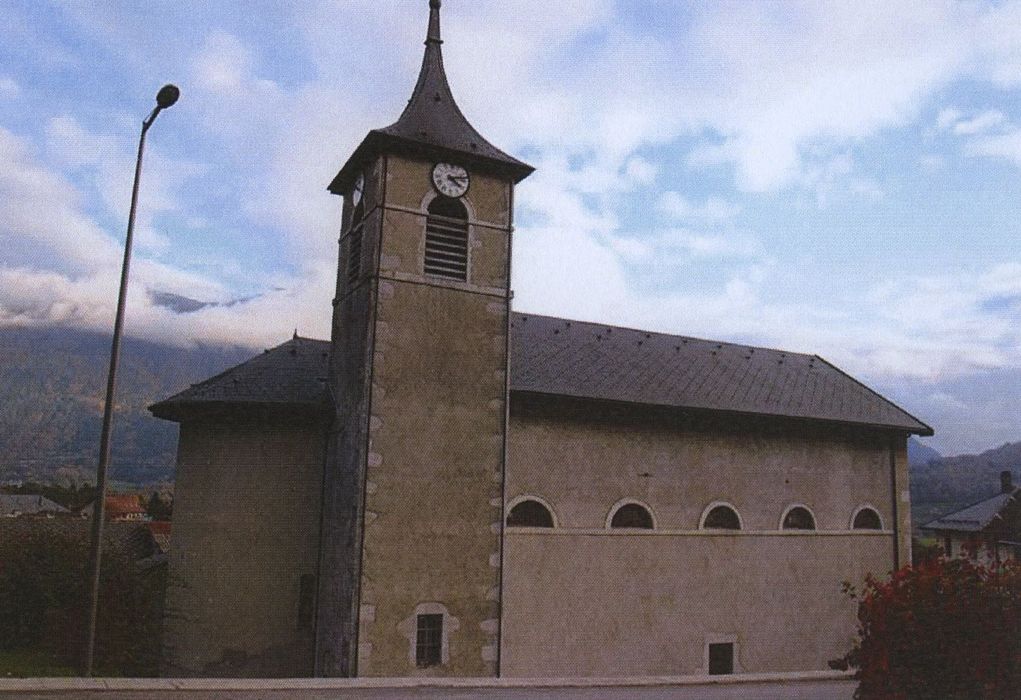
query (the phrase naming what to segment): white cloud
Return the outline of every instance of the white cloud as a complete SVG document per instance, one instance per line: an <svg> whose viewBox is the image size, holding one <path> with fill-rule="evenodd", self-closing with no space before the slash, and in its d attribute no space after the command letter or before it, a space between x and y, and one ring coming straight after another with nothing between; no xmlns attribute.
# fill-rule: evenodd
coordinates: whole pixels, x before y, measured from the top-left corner
<svg viewBox="0 0 1021 700"><path fill-rule="evenodd" d="M740 206L721 197L711 196L703 204L694 204L680 193L673 191L665 191L660 196L656 206L661 212L677 220L698 220L708 222L718 222L733 219L741 210Z"/></svg>
<svg viewBox="0 0 1021 700"><path fill-rule="evenodd" d="M7 130L0 127L0 239L5 250L5 259L9 265L19 259L23 261L45 259L57 269L92 270L119 256L117 247L101 228L79 211L81 195L70 183L42 166L23 142ZM37 246L42 246L45 253L39 256Z"/></svg>
<svg viewBox="0 0 1021 700"><path fill-rule="evenodd" d="M1021 128L1003 134L991 136L983 136L970 141L965 147L965 151L968 155L995 157L1005 159L1021 168Z"/></svg>
<svg viewBox="0 0 1021 700"><path fill-rule="evenodd" d="M21 92L20 84L9 76L0 76L0 98L5 99L15 99L20 96Z"/></svg>
<svg viewBox="0 0 1021 700"><path fill-rule="evenodd" d="M953 132L957 135L972 135L987 131L996 126L1002 124L1005 120L1004 114L998 110L990 109L982 112L969 119L958 121L953 128Z"/></svg>
<svg viewBox="0 0 1021 700"><path fill-rule="evenodd" d="M936 126L939 131L946 131L950 129L963 117L963 113L958 109L954 107L948 107L940 110L937 116Z"/></svg>

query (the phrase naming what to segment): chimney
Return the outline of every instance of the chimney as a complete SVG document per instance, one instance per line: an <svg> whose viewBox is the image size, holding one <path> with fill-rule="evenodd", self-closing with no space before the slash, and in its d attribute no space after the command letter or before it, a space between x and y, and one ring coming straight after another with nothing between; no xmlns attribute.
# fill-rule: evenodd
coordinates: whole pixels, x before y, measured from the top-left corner
<svg viewBox="0 0 1021 700"><path fill-rule="evenodd" d="M1013 493L1014 489L1012 482L1012 473L1008 469L1000 472L1001 488L1001 493Z"/></svg>

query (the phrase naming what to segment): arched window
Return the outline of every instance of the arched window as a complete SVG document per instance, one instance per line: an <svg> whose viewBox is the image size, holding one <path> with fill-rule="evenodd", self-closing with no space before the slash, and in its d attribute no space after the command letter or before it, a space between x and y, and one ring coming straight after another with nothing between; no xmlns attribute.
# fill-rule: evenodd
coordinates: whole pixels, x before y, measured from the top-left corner
<svg viewBox="0 0 1021 700"><path fill-rule="evenodd" d="M882 525L881 519L877 511L870 507L865 506L858 509L853 518L852 529L882 530Z"/></svg>
<svg viewBox="0 0 1021 700"><path fill-rule="evenodd" d="M611 528L628 528L651 529L655 528L652 516L648 509L637 503L627 503L616 509L611 518L610 525Z"/></svg>
<svg viewBox="0 0 1021 700"><path fill-rule="evenodd" d="M718 529L741 530L741 523L738 514L735 509L728 505L714 505L703 518L702 527L708 529Z"/></svg>
<svg viewBox="0 0 1021 700"><path fill-rule="evenodd" d="M545 505L536 500L526 499L513 506L508 514L506 523L508 527L527 527L554 528L554 521L551 512Z"/></svg>
<svg viewBox="0 0 1021 700"><path fill-rule="evenodd" d="M781 528L786 529L811 530L816 530L815 519L810 510L803 506L792 506L786 512L783 518Z"/></svg>
<svg viewBox="0 0 1021 700"><path fill-rule="evenodd" d="M361 202L353 210L351 221L351 230L347 238L347 276L349 284L355 282L360 277L362 253L364 208Z"/></svg>
<svg viewBox="0 0 1021 700"><path fill-rule="evenodd" d="M424 272L427 275L463 281L467 281L468 253L468 213L463 203L456 199L442 196L438 196L429 203L426 225Z"/></svg>

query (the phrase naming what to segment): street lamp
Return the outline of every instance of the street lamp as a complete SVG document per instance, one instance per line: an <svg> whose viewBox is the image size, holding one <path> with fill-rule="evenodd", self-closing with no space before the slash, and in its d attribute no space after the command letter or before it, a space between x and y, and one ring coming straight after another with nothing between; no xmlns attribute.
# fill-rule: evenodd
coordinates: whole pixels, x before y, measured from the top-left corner
<svg viewBox="0 0 1021 700"><path fill-rule="evenodd" d="M110 439L112 427L116 374L118 366L134 226L139 188L142 160L147 132L161 111L174 105L181 94L175 85L167 84L160 89L156 97L156 106L142 123L131 200L112 343L101 434L92 525L89 569L91 584L86 631L85 648L81 663L81 676L92 676L97 620L103 524L104 525L107 472L111 451Z"/></svg>

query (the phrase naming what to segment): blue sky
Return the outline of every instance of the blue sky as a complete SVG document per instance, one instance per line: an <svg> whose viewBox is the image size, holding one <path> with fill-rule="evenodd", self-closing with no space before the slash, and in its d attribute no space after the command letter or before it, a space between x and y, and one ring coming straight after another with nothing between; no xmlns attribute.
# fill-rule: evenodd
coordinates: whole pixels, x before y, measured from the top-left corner
<svg viewBox="0 0 1021 700"><path fill-rule="evenodd" d="M820 354L873 386L937 428L929 443L946 453L972 452L1021 438L1021 420L1013 398L1021 388L1021 216L1021 3L700 3L594 0L446 1L443 10L444 52L452 88L465 114L488 139L539 168L518 190L514 288L518 309ZM340 205L324 188L366 131L395 121L416 80L427 16L426 0L273 3L179 2L58 3L6 1L0 13L0 324L111 328L138 126L164 81L181 86L182 100L159 118L148 143L127 324L133 335L177 343L223 342L272 347L293 332L327 338ZM154 302L158 291L214 302L243 301L180 314Z"/></svg>

